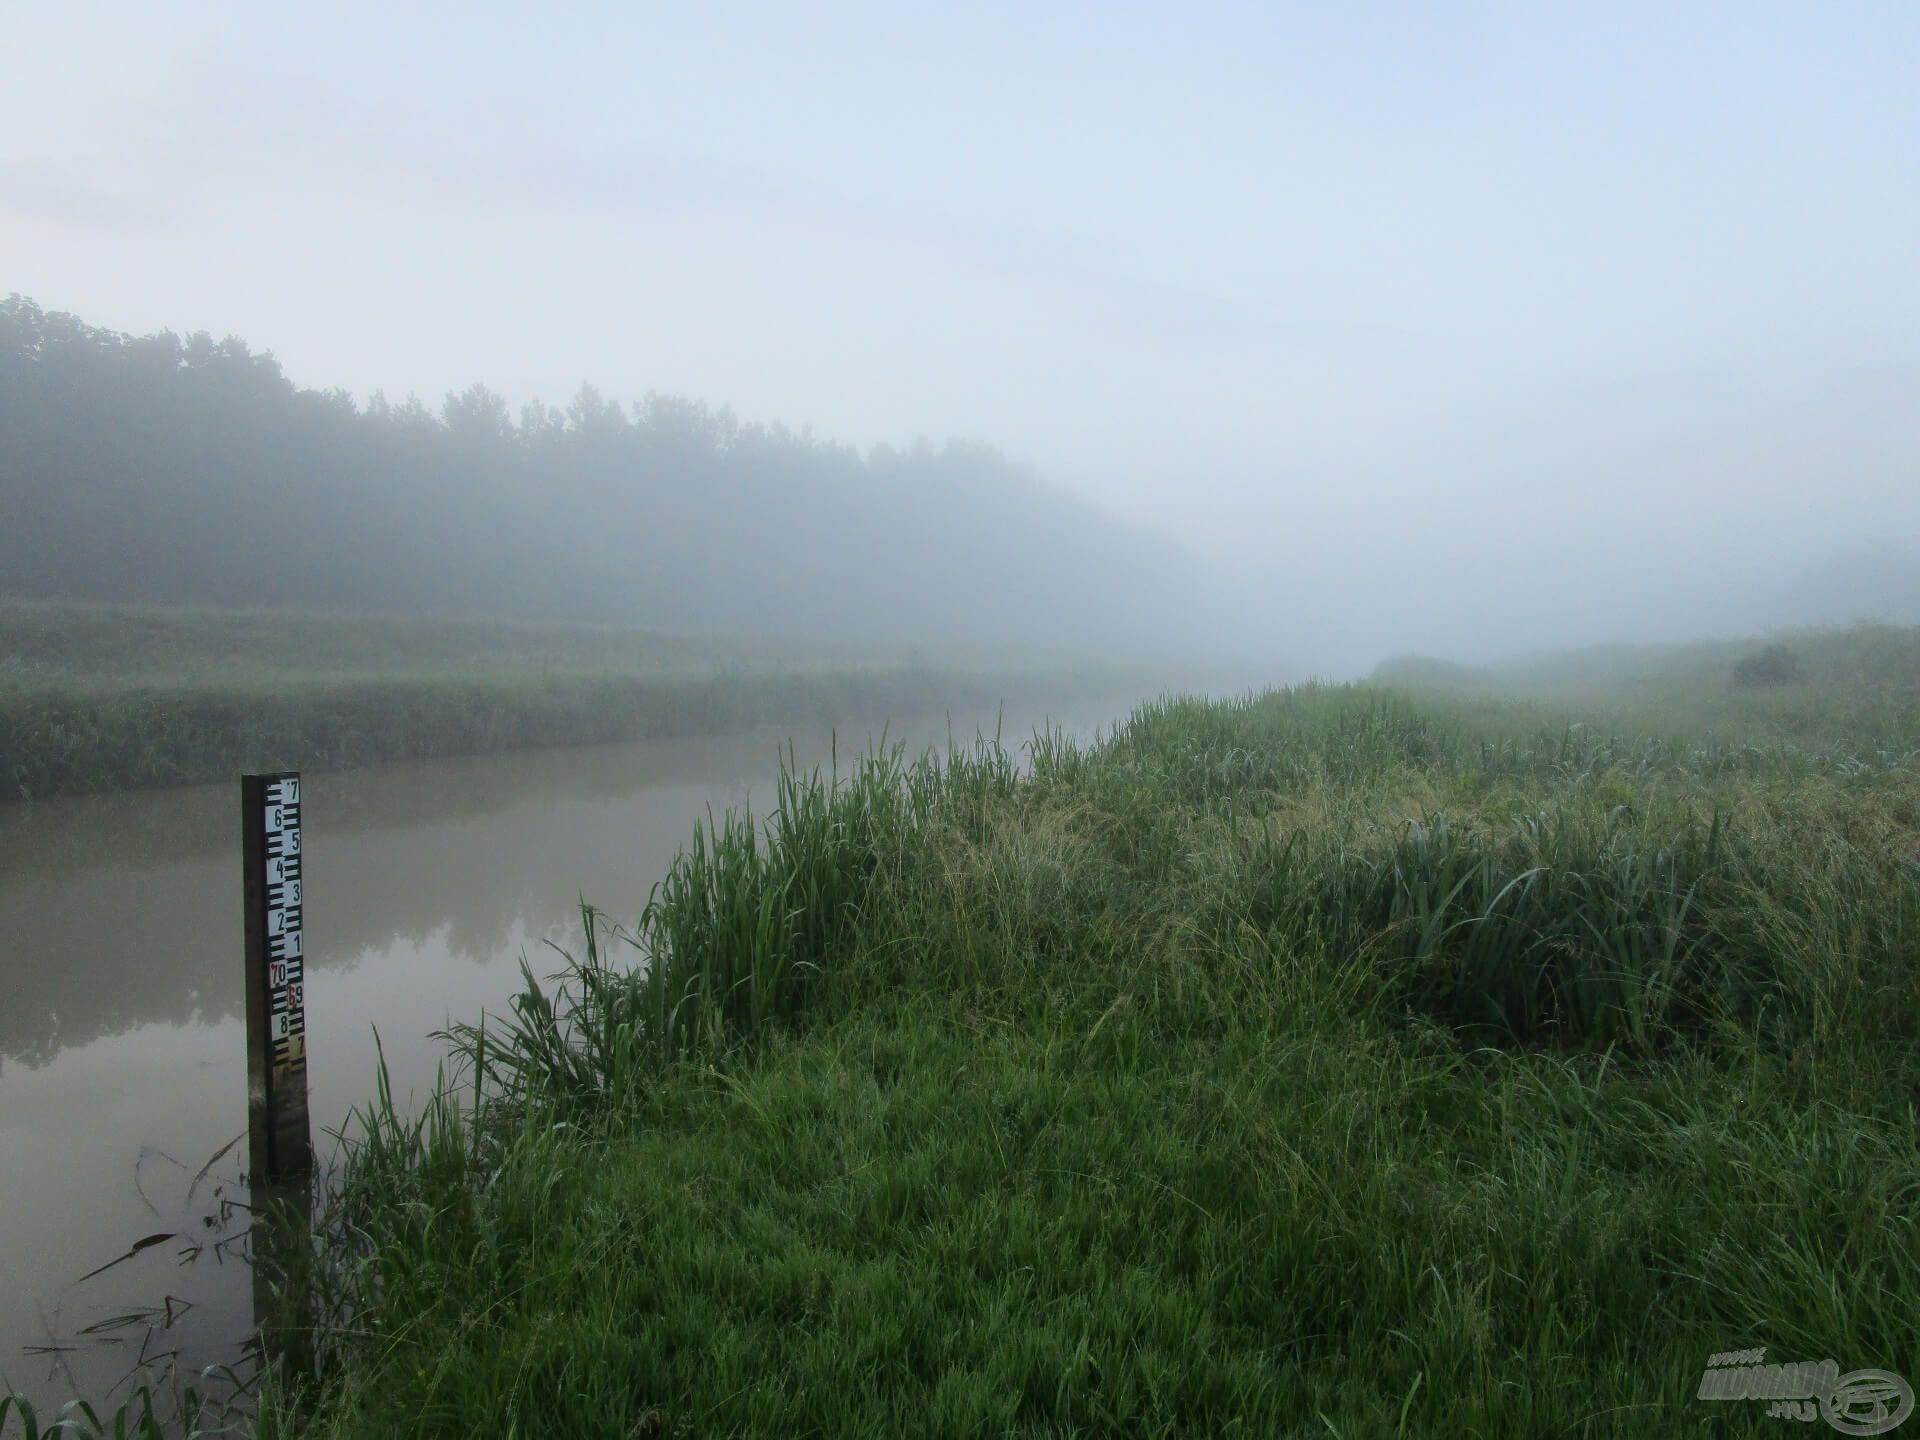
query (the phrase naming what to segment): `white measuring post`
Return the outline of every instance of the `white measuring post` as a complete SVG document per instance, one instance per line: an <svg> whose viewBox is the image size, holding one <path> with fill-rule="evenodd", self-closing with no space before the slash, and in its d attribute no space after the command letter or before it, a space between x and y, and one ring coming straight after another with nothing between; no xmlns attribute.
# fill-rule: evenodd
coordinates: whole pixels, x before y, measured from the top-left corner
<svg viewBox="0 0 1920 1440"><path fill-rule="evenodd" d="M242 803L251 1189L256 1203L288 1181L304 1190L313 1166L308 1109L303 927L304 903L301 783L296 771L242 776Z"/></svg>

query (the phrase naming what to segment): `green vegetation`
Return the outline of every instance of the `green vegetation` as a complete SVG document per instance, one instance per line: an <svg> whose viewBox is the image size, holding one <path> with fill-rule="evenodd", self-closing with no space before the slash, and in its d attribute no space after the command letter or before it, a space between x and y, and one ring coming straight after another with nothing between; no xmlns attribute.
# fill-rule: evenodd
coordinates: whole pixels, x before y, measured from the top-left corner
<svg viewBox="0 0 1920 1440"><path fill-rule="evenodd" d="M1734 664L1733 676L1735 683L1750 688L1796 683L1802 679L1797 656L1793 650L1784 644L1774 643L1740 659Z"/></svg>
<svg viewBox="0 0 1920 1440"><path fill-rule="evenodd" d="M1316 686L1225 703L1150 703L1100 747L1036 736L1027 775L997 744L914 765L877 755L846 776L790 775L763 825L732 815L699 834L629 933L604 920L558 982L528 982L512 1013L453 1031L448 1089L411 1120L382 1092L359 1126L322 1250L291 1284L315 1373L276 1372L260 1427L265 1435L1029 1434L1640 1435L1764 1430L1764 1404L1695 1399L1709 1354L1763 1345L1771 1358L1920 1372L1915 1098L1920 1086L1920 704L1909 689L1808 699L1872 724L1852 738L1769 692L1734 691L1725 675L1680 716L1622 708L1602 727L1543 703Z"/></svg>
<svg viewBox="0 0 1920 1440"><path fill-rule="evenodd" d="M232 1417L203 1404L197 1391L188 1387L179 1396L157 1398L152 1387L137 1386L131 1398L105 1412L85 1401L73 1401L59 1407L44 1423L38 1411L25 1398L14 1395L0 1396L0 1437L16 1433L20 1440L166 1440L177 1435L196 1437L236 1433ZM10 1429L17 1416L18 1430Z"/></svg>
<svg viewBox="0 0 1920 1440"><path fill-rule="evenodd" d="M227 779L245 769L341 769L400 760L739 731L763 725L797 728L856 717L1091 695L1142 683L1118 669L936 670L923 663L881 663L848 649L817 649L796 658L779 646L625 631L470 622L0 602L0 801Z"/></svg>
<svg viewBox="0 0 1920 1440"><path fill-rule="evenodd" d="M536 678L647 674L709 675L720 669L750 670L793 665L792 656L764 643L592 627L189 607L0 601L0 685L115 689L129 683L266 686L312 680ZM815 645L807 654L816 666L865 658Z"/></svg>
<svg viewBox="0 0 1920 1440"><path fill-rule="evenodd" d="M1644 721L1651 714L1668 726L1678 722L1704 729L1757 726L1771 734L1781 730L1766 708L1743 708L1727 691L1771 684L1791 688L1799 704L1772 713L1825 718L1818 722L1831 736L1847 732L1865 707L1891 699L1909 704L1920 687L1920 627L1858 622L1854 625L1788 632L1764 640L1723 640L1663 645L1614 644L1526 657L1482 668L1414 655L1387 661L1374 671L1374 681L1421 691L1472 692L1578 704L1584 713L1618 713Z"/></svg>

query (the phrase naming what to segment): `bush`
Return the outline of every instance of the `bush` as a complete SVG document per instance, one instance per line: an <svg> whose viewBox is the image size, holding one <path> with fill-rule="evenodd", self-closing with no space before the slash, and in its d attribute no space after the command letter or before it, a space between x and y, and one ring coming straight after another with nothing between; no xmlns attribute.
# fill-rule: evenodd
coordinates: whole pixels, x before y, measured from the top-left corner
<svg viewBox="0 0 1920 1440"><path fill-rule="evenodd" d="M1803 678L1799 661L1794 652L1784 645L1773 644L1736 662L1733 674L1735 683L1744 688L1758 688L1797 683Z"/></svg>

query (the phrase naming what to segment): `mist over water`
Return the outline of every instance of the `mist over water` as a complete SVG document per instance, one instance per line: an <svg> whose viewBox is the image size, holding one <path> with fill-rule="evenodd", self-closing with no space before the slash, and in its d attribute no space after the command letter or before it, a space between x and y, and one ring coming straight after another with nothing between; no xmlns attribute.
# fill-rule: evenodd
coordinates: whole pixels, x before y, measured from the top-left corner
<svg viewBox="0 0 1920 1440"><path fill-rule="evenodd" d="M182 1247L240 1233L245 1220L221 1219L218 1187L238 1200L245 1147L220 1153L247 1125L240 853L232 786L217 785L0 808L0 1150L8 1156L0 1279L0 1383L52 1406L78 1394L101 1397L130 1369L138 1346L180 1353L180 1374L238 1361L251 1314L244 1250L181 1261ZM628 930L695 825L734 807L764 812L782 758L824 773L875 748L901 744L911 757L1000 734L1015 753L1040 728L1086 739L1122 719L1129 696L1011 714L870 715L832 731L714 737L384 767L306 779L311 1116L320 1156L331 1161L383 1062L402 1104L416 1108L432 1090L445 1055L433 1032L505 1010L521 984L520 961L545 978L580 948L582 900ZM180 1321L149 1320L90 1336L85 1327L158 1305L174 1296ZM83 1281L142 1235L178 1230L180 1239Z"/></svg>
<svg viewBox="0 0 1920 1440"><path fill-rule="evenodd" d="M1920 270L1916 266L1919 15L1903 6L1749 10L1628 4L1581 16L1499 4L1451 10L973 8L878 17L848 6L684 12L475 10L459 24L356 7L300 18L199 4L151 13L105 4L22 15L15 36L34 60L0 99L0 231L11 289L114 332L213 337L141 350L146 400L35 386L19 367L53 359L9 332L6 506L59 544L9 547L7 592L366 606L798 635L830 628L887 643L1225 655L1276 670L1352 673L1406 649L1476 660L1547 645L1693 636L1866 615L1914 619L1920 508ZM319 542L281 575L251 573L236 543L290 530ZM217 342L229 333L272 351L305 398ZM199 373L198 398L156 398L153 367ZM22 413L68 439L49 451L23 429ZM152 459L140 483L118 478L130 453ZM188 558L210 514L215 559ZM45 510L58 476L87 482ZM131 524L151 546L101 542Z"/></svg>
<svg viewBox="0 0 1920 1440"><path fill-rule="evenodd" d="M250 1305L241 875L232 778L297 769L306 788L298 976L282 965L274 1015L302 1008L322 1153L386 1074L415 1115L449 1058L447 1029L506 1007L579 948L583 902L630 926L668 875L635 1023L607 1026L623 1085L684 1085L690 1210L584 1204L568 1223L610 1237L513 1272L509 1304L449 1216L578 1196L619 1147L514 1088L524 1130L457 1206L434 1211L401 1145L373 1196L410 1195L419 1255L354 1211L343 1399L470 1427L1276 1431L1309 1419L1522 1435L1675 1414L1673 1355L1834 1330L1843 1363L1904 1365L1920 702L1920 5L13 6L0 92L0 1394L117 1404L131 1376L234 1360L259 1317ZM1134 724L1105 752L785 794L789 847L732 832L688 865L696 824L765 809L783 756L844 775L866 742ZM794 1126L693 1122L757 1035ZM807 1053L803 1008L903 987L873 1030ZM559 1419L605 1380L662 1386L643 1409ZM782 1255L762 1343L733 1277ZM812 1187L793 1231L746 1176ZM1538 1375L1486 1376L1480 1355L1555 1357ZM700 1269L619 1274L645 1242Z"/></svg>

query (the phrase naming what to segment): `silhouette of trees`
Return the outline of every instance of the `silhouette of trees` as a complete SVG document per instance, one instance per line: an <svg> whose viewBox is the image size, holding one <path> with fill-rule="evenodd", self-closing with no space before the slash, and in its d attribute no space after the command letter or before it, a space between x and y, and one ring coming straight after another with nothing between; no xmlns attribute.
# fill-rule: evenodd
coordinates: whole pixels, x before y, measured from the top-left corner
<svg viewBox="0 0 1920 1440"><path fill-rule="evenodd" d="M534 400L515 419L503 397L481 384L445 398L437 414L418 401L297 388L271 354L204 334L128 337L13 296L0 303L0 592L11 596L453 614L921 642L1093 642L1118 636L1134 651L1173 643L1194 586L1181 554L1035 478L987 447L962 443L860 452L684 399L652 394L630 406L584 384L562 411Z"/></svg>

